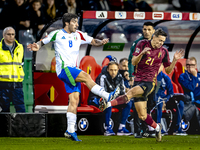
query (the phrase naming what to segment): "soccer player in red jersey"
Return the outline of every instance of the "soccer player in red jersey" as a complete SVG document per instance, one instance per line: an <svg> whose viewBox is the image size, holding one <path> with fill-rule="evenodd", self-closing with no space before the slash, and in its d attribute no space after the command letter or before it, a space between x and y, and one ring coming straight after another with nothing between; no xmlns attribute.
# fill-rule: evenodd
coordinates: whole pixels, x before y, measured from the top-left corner
<svg viewBox="0 0 200 150"><path fill-rule="evenodd" d="M154 89L159 68L162 62L168 75L173 69L178 59L182 58L184 55L184 50L180 50L175 52L172 63L171 61L170 63L169 57L168 50L163 47L163 45L166 39L167 35L161 28L160 28L155 31L152 40L141 40L137 45L135 50L133 54L132 63L135 67L135 71L134 74L135 78L134 83L134 87L129 90L125 95L120 96L114 100L107 102L107 101L103 99L100 104L100 109L104 110L105 109L111 106L114 106L129 102L133 97L134 99L134 104L137 112L140 119L144 121L149 125L155 129L156 133L156 139L157 141L161 141L162 136L161 135L161 130L162 126L161 125L156 123L148 113L147 115L147 97Z"/></svg>

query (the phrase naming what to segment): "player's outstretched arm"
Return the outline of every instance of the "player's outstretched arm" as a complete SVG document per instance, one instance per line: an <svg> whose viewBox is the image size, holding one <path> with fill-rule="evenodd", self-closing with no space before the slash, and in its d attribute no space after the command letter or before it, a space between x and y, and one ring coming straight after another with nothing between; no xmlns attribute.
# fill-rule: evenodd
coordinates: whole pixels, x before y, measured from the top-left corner
<svg viewBox="0 0 200 150"><path fill-rule="evenodd" d="M180 59L184 56L185 52L182 48L181 50L176 51L174 55L173 60L170 66L166 67L165 70L167 74L170 74L174 68L176 63L178 60L179 59Z"/></svg>
<svg viewBox="0 0 200 150"><path fill-rule="evenodd" d="M108 43L109 39L105 39L101 40L97 39L93 39L91 42L91 45L96 46L100 46L104 45Z"/></svg>
<svg viewBox="0 0 200 150"><path fill-rule="evenodd" d="M28 50L31 51L37 51L44 45L42 41L38 41L37 43L29 44L27 47Z"/></svg>

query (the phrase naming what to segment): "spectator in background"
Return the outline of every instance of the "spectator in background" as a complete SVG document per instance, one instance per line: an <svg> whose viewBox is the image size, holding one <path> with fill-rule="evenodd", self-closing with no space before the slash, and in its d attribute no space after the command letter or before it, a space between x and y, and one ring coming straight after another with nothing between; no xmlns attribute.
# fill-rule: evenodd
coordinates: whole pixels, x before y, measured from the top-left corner
<svg viewBox="0 0 200 150"><path fill-rule="evenodd" d="M124 2L124 10L127 11L139 11L148 12L152 12L153 11L151 7L147 2L139 0L128 0Z"/></svg>
<svg viewBox="0 0 200 150"><path fill-rule="evenodd" d="M47 22L49 22L59 16L58 15L57 13L59 12L57 8L56 9L55 0L46 0L46 4L44 9L45 9L47 17Z"/></svg>
<svg viewBox="0 0 200 150"><path fill-rule="evenodd" d="M0 81L0 107L2 108L2 112L10 112L10 102L12 102L15 107L16 112L25 112L24 99L23 89L22 86L22 82L24 78L24 73L22 63L23 65L24 52L23 45L19 43L15 39L15 30L11 27L6 27L3 31L3 38L0 43L0 51L1 55L0 56L0 65L1 74Z"/></svg>
<svg viewBox="0 0 200 150"><path fill-rule="evenodd" d="M118 72L119 68L118 63L114 61L110 61L107 66L104 67L99 75L96 80L96 83L103 87L107 92L111 92L115 90L115 88L120 87L120 94L118 95L122 95L124 93L125 93L124 85L124 81L122 75ZM121 119L118 132L117 131L117 135L132 135L132 133L127 130L125 126L126 125L126 121L130 112L131 106L132 106L132 102L130 102L130 103L122 105L116 108L123 109L122 112ZM105 110L105 122L106 130L104 134L106 136L115 135L115 134L112 129L112 126L109 124L112 112L112 107L111 107ZM99 103L98 103L100 98L96 95L95 95L90 92L90 94L88 100L88 104L98 107Z"/></svg>
<svg viewBox="0 0 200 150"><path fill-rule="evenodd" d="M125 90L126 93L131 87L132 85L133 87L133 81L134 80L130 81L128 70L129 69L128 66L128 59L126 58L122 58L121 60L120 58L119 65L119 72L122 76L124 80Z"/></svg>
<svg viewBox="0 0 200 150"><path fill-rule="evenodd" d="M61 16L65 13L71 13L79 15L81 12L82 1L70 0L64 0L64 4L62 5L61 5L60 9L60 13L59 13Z"/></svg>
<svg viewBox="0 0 200 150"><path fill-rule="evenodd" d="M2 28L4 28L8 26L12 26L16 31L16 37L18 40L18 31L20 30L24 30L29 29L30 25L30 19L28 13L28 12L25 7L25 3L24 0L14 0L14 2L13 3L6 6L3 10L1 14L2 15L1 18L3 20L5 20L3 24Z"/></svg>
<svg viewBox="0 0 200 150"><path fill-rule="evenodd" d="M157 123L161 123L162 113L163 104L164 106L169 103L168 102L171 97L173 97L174 93L173 90L173 86L171 82L171 79L165 74L162 71L164 67L162 64L159 70L160 73L158 74L157 79L158 91L157 91L155 100L157 104ZM176 128L177 132L176 135L187 135L183 130L182 132L181 124L181 120L183 115L184 103L181 99L179 102L177 113L177 117ZM166 131L162 130L162 134L165 134L165 132Z"/></svg>
<svg viewBox="0 0 200 150"><path fill-rule="evenodd" d="M186 120L189 121L194 116L192 115L196 115L196 118L198 122L200 128L200 121L199 110L195 107L199 107L200 109L200 75L197 70L197 61L195 57L191 57L186 60L186 65L187 71L186 69L184 74L183 72L179 77L179 81L182 86L182 87L184 91L185 96L188 97L189 101L185 103L184 114Z"/></svg>
<svg viewBox="0 0 200 150"><path fill-rule="evenodd" d="M14 11L14 12L17 25L17 29L20 30L29 29L30 25L30 19L28 13L28 12L25 7L25 1L23 0L15 0L16 4L16 9L12 11Z"/></svg>
<svg viewBox="0 0 200 150"><path fill-rule="evenodd" d="M193 103L197 105L196 106L200 108L200 75L197 70L197 61L195 57L191 57L187 59L186 64L186 68L185 73L182 73L179 78L179 82L180 82L183 88L184 92L184 94L189 96L190 98L191 96L191 92L193 92L194 97L193 101L194 99Z"/></svg>
<svg viewBox="0 0 200 150"><path fill-rule="evenodd" d="M30 12L30 28L34 29L33 30L33 36L36 37L38 32L41 30L42 30L42 29L47 22L47 18L46 20L47 16L44 14L46 14L44 8L43 9L41 0L33 0L32 3L31 7L32 6L29 10Z"/></svg>

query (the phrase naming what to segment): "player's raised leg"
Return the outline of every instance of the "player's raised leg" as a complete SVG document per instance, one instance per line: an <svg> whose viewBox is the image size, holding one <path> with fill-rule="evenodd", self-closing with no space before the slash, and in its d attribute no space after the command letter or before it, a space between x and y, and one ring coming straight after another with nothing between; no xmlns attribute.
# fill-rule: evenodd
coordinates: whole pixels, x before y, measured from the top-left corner
<svg viewBox="0 0 200 150"><path fill-rule="evenodd" d="M84 82L86 85L91 91L92 92L97 95L103 98L104 100L109 101L113 100L118 96L120 92L120 88L118 87L112 92L110 93L106 92L103 87L102 87L97 84L92 80L91 76L83 71L82 70L75 80L77 82Z"/></svg>
<svg viewBox="0 0 200 150"><path fill-rule="evenodd" d="M99 108L101 109L99 110L103 110L102 111L109 107L118 105L122 104L127 103L129 102L131 98L136 97L142 96L143 92L144 93L143 89L140 88L140 86L135 86L129 90L125 95L122 95L113 100L108 102L103 99L101 99Z"/></svg>
<svg viewBox="0 0 200 150"><path fill-rule="evenodd" d="M82 141L80 140L79 140L75 131L75 126L77 118L77 108L79 101L79 92L74 92L70 94L69 97L69 101L70 99L67 112L67 129L65 133L64 132L65 137L72 139L74 141Z"/></svg>

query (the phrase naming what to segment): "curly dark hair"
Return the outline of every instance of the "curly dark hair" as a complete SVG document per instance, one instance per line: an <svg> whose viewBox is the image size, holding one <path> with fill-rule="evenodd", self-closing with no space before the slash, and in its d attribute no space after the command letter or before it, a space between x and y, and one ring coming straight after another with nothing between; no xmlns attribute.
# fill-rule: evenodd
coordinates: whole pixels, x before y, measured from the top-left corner
<svg viewBox="0 0 200 150"><path fill-rule="evenodd" d="M63 24L63 29L65 26L65 22L66 22L70 23L71 19L75 19L79 17L75 14L69 13L65 13L63 16L62 20Z"/></svg>

